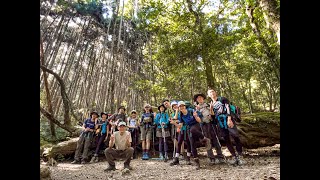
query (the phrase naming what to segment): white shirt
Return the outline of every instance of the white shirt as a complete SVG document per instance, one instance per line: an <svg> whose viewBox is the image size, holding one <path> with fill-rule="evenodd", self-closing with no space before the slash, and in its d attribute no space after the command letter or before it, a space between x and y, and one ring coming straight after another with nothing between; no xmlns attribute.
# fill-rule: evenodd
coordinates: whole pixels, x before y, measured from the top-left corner
<svg viewBox="0 0 320 180"><path fill-rule="evenodd" d="M122 136L121 134L120 136L120 131L117 131L113 133L115 138L115 146L117 150L124 150L128 148L128 146L126 144L126 139L127 135L129 136L129 140L130 144L132 142L131 133L129 131L125 131Z"/></svg>

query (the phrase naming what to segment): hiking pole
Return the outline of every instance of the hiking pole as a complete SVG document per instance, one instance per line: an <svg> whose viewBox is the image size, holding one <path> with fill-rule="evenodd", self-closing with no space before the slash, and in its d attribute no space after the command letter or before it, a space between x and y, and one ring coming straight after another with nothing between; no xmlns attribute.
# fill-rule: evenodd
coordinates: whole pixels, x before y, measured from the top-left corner
<svg viewBox="0 0 320 180"><path fill-rule="evenodd" d="M153 140L153 154L155 157L155 152L154 139L154 128L151 128L152 132Z"/></svg>
<svg viewBox="0 0 320 180"><path fill-rule="evenodd" d="M215 136L217 140L219 147L222 148L222 146L221 145L218 137L214 126L216 125L212 124L212 127L215 134ZM224 154L222 154L224 158L224 159L226 162L226 158Z"/></svg>
<svg viewBox="0 0 320 180"><path fill-rule="evenodd" d="M175 157L176 149L176 135L175 124L173 128L174 130L174 138L173 142L174 140L174 145L173 158Z"/></svg>
<svg viewBox="0 0 320 180"><path fill-rule="evenodd" d="M198 124L200 124L200 128L202 132L202 135L205 136L203 130L202 125L203 127L203 123L202 118L200 118L201 122ZM198 105L195 101L194 106L196 107ZM200 117L197 111L196 109L195 111L192 112L197 112L198 116ZM198 110L199 111L200 113L200 110Z"/></svg>
<svg viewBox="0 0 320 180"><path fill-rule="evenodd" d="M162 135L164 139L164 143L166 143L165 133L164 126L165 125L161 124L162 131Z"/></svg>
<svg viewBox="0 0 320 180"><path fill-rule="evenodd" d="M134 152L137 157L136 146L137 146L136 143L137 145L136 138L136 134L137 132L135 128L133 129L134 133Z"/></svg>

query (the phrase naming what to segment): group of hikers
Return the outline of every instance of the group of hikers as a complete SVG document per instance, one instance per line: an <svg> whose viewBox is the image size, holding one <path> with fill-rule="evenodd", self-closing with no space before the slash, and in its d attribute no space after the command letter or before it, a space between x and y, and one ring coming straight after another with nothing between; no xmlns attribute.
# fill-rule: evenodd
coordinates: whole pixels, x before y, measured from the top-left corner
<svg viewBox="0 0 320 180"><path fill-rule="evenodd" d="M92 141L96 135L95 141L96 145L95 152L90 161L90 163L98 162L98 154L110 135L110 139L104 153L109 166L104 171L116 170L114 160L119 159L124 160L124 168L131 169L130 160L137 157L136 147L141 140L142 154L142 160L146 160L150 159L150 149L151 139L154 146L155 135L159 142L159 160L168 161L168 146L167 139L171 138L173 142L173 159L170 165L178 165L182 157L185 160L187 165L191 165L191 156L196 164L196 169L200 169L200 162L198 156L197 147L195 143L198 142L205 145L209 165L225 163L229 163L233 165L241 165L245 163L242 156L242 147L235 119L231 112L229 100L224 97L218 97L216 90L208 89L207 95L200 93L193 96L194 107L187 106L185 101L170 101L166 99L158 106L158 113L153 112L151 104L144 105L144 111L138 120L138 113L134 110L131 111L129 117L126 116L126 109L123 105L118 108L118 112L114 114L110 114L103 112L99 115L96 111L90 112L90 118L85 120L82 127L83 129L78 140L73 163L79 163L84 164L89 162L88 152ZM219 137L223 138L232 156L231 160L227 162L225 157L222 152ZM204 102L208 96L212 100L208 103ZM231 142L231 137L234 139L236 149ZM212 152L215 147L216 155ZM187 152L182 153L186 148Z"/></svg>

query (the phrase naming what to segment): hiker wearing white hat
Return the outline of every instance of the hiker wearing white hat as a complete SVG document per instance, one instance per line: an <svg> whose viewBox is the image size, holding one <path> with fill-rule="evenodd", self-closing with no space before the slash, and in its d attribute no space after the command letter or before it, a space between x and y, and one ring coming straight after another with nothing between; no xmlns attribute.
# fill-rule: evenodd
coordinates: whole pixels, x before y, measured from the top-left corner
<svg viewBox="0 0 320 180"><path fill-rule="evenodd" d="M150 104L146 104L144 107L144 111L141 118L140 123L139 121L140 127L140 131L141 131L140 135L140 139L142 142L142 148L143 152L142 156L142 160L148 160L149 158L150 141L152 136L153 127L152 125L154 121L154 116L151 105Z"/></svg>
<svg viewBox="0 0 320 180"><path fill-rule="evenodd" d="M117 123L118 129L120 131L113 132L113 133L110 138L109 145L109 147L105 149L105 153L106 159L109 165L104 171L116 170L114 160L117 159L123 159L124 161L124 168L127 169L131 170L130 163L132 155L133 157L134 150L131 146L132 138L131 139L131 134L130 132L126 130L126 122L122 121L119 121L118 125ZM115 148L112 147L115 145Z"/></svg>
<svg viewBox="0 0 320 180"><path fill-rule="evenodd" d="M195 169L200 169L200 162L198 156L197 150L195 146L195 140L199 138L200 142L205 143L206 149L208 150L212 148L210 139L204 136L200 129L200 126L201 118L198 116L202 114L200 112L193 109L187 109L184 101L179 101L178 104L180 112L180 117L176 116L181 124L181 125L186 124L187 128L187 130L190 142L191 151L194 158L195 164L196 162L197 168ZM178 144L178 151L176 152L180 151L179 146Z"/></svg>
<svg viewBox="0 0 320 180"><path fill-rule="evenodd" d="M134 152L133 158L135 159L137 155L136 148L138 141L138 130L139 132L138 127L139 127L138 123L138 119L137 112L134 110L132 110L129 117L128 117L127 121L127 125L129 129L129 133L130 132L133 139L132 143L132 147L133 147L135 151Z"/></svg>

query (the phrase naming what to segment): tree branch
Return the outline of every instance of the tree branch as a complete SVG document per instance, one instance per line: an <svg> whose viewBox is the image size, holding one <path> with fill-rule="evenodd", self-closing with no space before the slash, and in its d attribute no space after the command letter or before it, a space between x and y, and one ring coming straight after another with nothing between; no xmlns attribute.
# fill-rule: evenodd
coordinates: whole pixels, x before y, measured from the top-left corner
<svg viewBox="0 0 320 180"><path fill-rule="evenodd" d="M73 128L73 127L66 124L63 124L58 121L53 115L46 110L40 106L40 112L49 120L58 126L67 131L71 133L75 132L76 128Z"/></svg>

